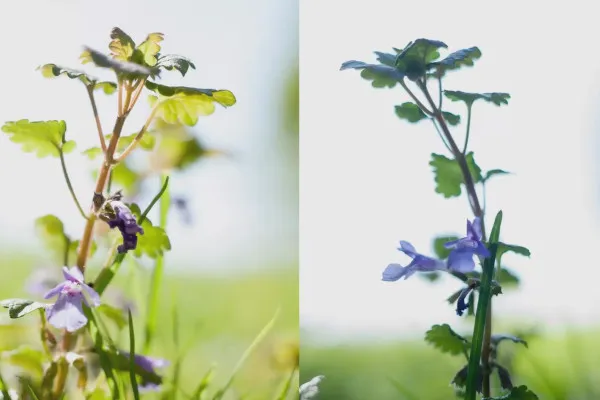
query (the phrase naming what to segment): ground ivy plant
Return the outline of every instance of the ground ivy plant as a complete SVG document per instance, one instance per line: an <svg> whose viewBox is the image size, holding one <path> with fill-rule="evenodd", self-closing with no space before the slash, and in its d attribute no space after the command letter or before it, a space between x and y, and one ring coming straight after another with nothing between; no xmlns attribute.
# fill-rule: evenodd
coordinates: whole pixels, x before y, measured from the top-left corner
<svg viewBox="0 0 600 400"><path fill-rule="evenodd" d="M528 345L525 341L513 335L492 333L492 299L518 283L518 276L501 262L503 255L510 252L529 257L530 253L527 248L500 241L500 230L503 217L502 211L498 211L488 236L485 226L486 213L485 190L490 179L509 173L505 170L493 169L483 172L475 161L474 153L468 149L474 103L486 103L497 106L508 105L510 94L499 92L473 93L444 89L444 79L449 72L473 65L482 54L479 48L473 47L455 51L442 58L441 53L449 47L441 41L420 38L409 43L402 49L394 48L391 53L375 52L377 62L371 64L353 60L342 63L341 70L354 69L375 88L402 88L409 100L395 107L396 117L413 124L427 122L432 124L447 150L446 154L432 153L430 162L435 180L435 191L446 198L458 197L465 191L474 219L466 221L466 232L460 236L438 236L433 241L435 257L421 253L408 241L400 240L398 250L413 260L407 265L392 263L383 271L382 280L388 282L406 279L418 272L434 281L443 272L456 278L460 287L447 298L458 316L475 316L472 336L461 336L447 324L433 326L425 335L425 340L441 351L457 357L465 357L466 363L451 380L457 396L473 400L480 394L482 399L527 400L537 399L536 395L524 385L514 386L509 369L499 363L498 347L501 342L506 341ZM444 100L463 103L466 116L466 129L463 143L458 143L455 134L465 115L457 115L444 110ZM476 259L482 271L477 270Z"/></svg>
<svg viewBox="0 0 600 400"><path fill-rule="evenodd" d="M53 214L41 216L35 221L36 229L55 262L53 278L36 276L28 291L40 293L46 302L19 298L3 300L0 304L7 309L10 318L39 317L41 347L24 346L11 352L8 360L17 370L13 376L0 376L1 398L56 399L75 396L77 391L86 398L101 399L139 398L144 393L162 393L162 398L175 398L178 393L178 364L172 378L163 377L160 370L170 363L179 364L180 359L159 359L148 353L156 333L160 286L164 267L163 255L172 248L166 229L167 212L172 204L185 212L185 200L169 194L169 174L183 170L203 156L218 153L205 148L188 130L198 122L199 117L211 115L218 105L227 108L237 103L234 95L230 90L203 89L184 86L167 86L157 82L162 73L177 72L183 77L197 66L187 58L162 52L163 33L150 33L139 45L119 27L110 33L109 54L86 47L80 58L81 63L113 71L115 81L102 81L82 71L53 64L42 65L37 69L47 78L66 78L83 86L91 107L97 138L97 146L82 151L97 167L93 174L96 180L94 191L84 195L90 205L82 205L79 199L81 194L71 183L66 162L69 154L76 150L77 144L67 136L67 123L61 120L37 121L22 119L5 123L1 130L26 153L32 153L39 158L57 157L77 213L81 216L83 228L80 238L68 234L61 220ZM148 258L154 262L142 337L133 331L134 305L118 306L107 302L106 294L125 257L132 259ZM134 134L125 134L127 120L145 91L151 109L143 125ZM103 127L95 99L97 95L116 96L117 112L112 128ZM158 193L148 204L138 205L132 200L140 191L140 185L154 178L160 182ZM237 371L250 352L273 325L272 319L245 353L226 385L214 392L214 399L221 399L230 387ZM130 155L145 151L152 155L149 170L139 170L129 163ZM197 388L187 398L202 399L212 378L212 369L205 375L199 374ZM128 345L118 345L105 321L109 321L128 333ZM86 270L92 256L104 259L104 265L94 277ZM154 224L147 215L157 202L159 206L159 222ZM40 379L18 372L18 366L40 371ZM290 387L289 381L278 398L284 399Z"/></svg>

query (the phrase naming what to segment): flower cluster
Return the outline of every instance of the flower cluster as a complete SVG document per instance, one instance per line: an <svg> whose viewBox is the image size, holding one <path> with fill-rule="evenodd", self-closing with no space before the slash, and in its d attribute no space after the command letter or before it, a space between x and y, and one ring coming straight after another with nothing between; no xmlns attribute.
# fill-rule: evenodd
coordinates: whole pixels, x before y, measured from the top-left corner
<svg viewBox="0 0 600 400"><path fill-rule="evenodd" d="M107 222L111 229L118 228L123 238L123 244L119 245L117 249L118 253L125 253L130 250L134 250L137 246L137 233L144 235L144 230L138 224L130 209L122 202L118 200L113 200L108 202L108 204L112 209L112 213Z"/></svg>
<svg viewBox="0 0 600 400"><path fill-rule="evenodd" d="M465 274L471 272L475 269L475 263L473 259L475 255L485 258L489 257L490 253L482 241L482 226L480 218L475 218L472 222L467 219L467 232L465 237L445 243L444 247L451 250L446 261L444 261L418 253L414 246L406 241L400 241L400 246L398 250L409 256L412 260L406 267L396 263L389 264L383 272L382 277L382 281L396 281L402 278L407 279L416 272L429 272L438 271L455 272ZM468 285L460 294L457 300L456 312L460 317L469 306L466 301L467 297L473 289L474 285Z"/></svg>

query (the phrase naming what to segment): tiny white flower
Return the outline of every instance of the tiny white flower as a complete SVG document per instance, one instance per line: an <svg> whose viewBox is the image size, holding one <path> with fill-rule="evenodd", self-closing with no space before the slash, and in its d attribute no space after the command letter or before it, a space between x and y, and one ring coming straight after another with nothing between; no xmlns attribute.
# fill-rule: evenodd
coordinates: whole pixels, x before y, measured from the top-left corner
<svg viewBox="0 0 600 400"><path fill-rule="evenodd" d="M300 400L306 400L313 399L317 395L319 391L318 385L325 377L322 375L320 375L315 377L308 382L301 385L299 389L300 396Z"/></svg>

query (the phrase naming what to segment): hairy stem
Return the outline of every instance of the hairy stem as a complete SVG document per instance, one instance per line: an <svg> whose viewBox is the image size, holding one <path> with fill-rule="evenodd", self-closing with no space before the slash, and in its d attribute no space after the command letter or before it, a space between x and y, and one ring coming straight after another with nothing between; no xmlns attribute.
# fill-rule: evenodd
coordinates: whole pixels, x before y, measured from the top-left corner
<svg viewBox="0 0 600 400"><path fill-rule="evenodd" d="M103 163L100 169L96 183L94 194L102 194L106 185L113 160L113 156L126 118L126 116L118 116L116 121ZM81 240L77 258L77 266L84 274L85 270L85 267L93 235L94 224L97 218L94 212L92 213L87 220ZM94 206L92 202L92 209Z"/></svg>
<svg viewBox="0 0 600 400"><path fill-rule="evenodd" d="M66 183L73 199L79 211L83 218L87 220L88 218L85 213L76 195L71 182L66 165L64 154L62 148L57 147L59 154L62 170Z"/></svg>
<svg viewBox="0 0 600 400"><path fill-rule="evenodd" d="M473 179L469 170L464 153L460 151L450 132L445 120L440 109L436 107L430 94L424 84L419 84L420 87L432 108L434 117L438 122L455 158L459 164L464 180L472 210L475 216L480 218L482 229L483 239L485 242L485 230L483 209L480 204ZM481 351L481 364L483 371L483 377L482 393L484 397L490 397L490 366L489 364L490 358L492 323L492 303L491 298L482 304L486 307L485 324L483 335L483 341ZM469 106L468 127L468 131L470 127L470 108ZM480 291L480 296L486 295ZM492 276L493 274L493 264L492 266Z"/></svg>
<svg viewBox="0 0 600 400"><path fill-rule="evenodd" d="M87 92L89 97L93 112L97 128L100 143L103 153L106 153L107 148L100 119L95 100L93 90L94 92L94 88L90 85L86 85Z"/></svg>

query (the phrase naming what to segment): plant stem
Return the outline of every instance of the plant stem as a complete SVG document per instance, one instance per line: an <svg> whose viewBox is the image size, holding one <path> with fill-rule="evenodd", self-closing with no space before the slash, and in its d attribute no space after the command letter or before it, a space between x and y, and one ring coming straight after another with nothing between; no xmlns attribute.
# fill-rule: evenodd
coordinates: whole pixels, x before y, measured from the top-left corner
<svg viewBox="0 0 600 400"><path fill-rule="evenodd" d="M480 205L474 182L467 164L464 152L460 151L450 132L445 120L440 109L436 107L430 94L426 87L420 83L420 87L432 108L434 117L438 122L455 158L458 163L462 173L473 213L476 217L480 218L481 222L483 241L486 239L483 209ZM490 368L489 361L491 343L492 321L492 303L491 298L482 303L481 296L489 296L489 290L487 291L480 289L480 300L478 303L478 313L480 313L479 307L483 306L486 308L485 321L481 351L481 366L483 370L483 378L482 393L484 397L490 397ZM471 111L469 106L467 130L469 133L470 125L470 117ZM493 279L494 265L492 264L489 280ZM482 277L482 287L483 285L483 275ZM468 371L471 371L471 366Z"/></svg>
<svg viewBox="0 0 600 400"><path fill-rule="evenodd" d="M62 148L58 147L57 148L59 155L62 169L65 180L72 197L79 211L83 218L87 220L89 218L85 214L73 188L66 166L64 155Z"/></svg>
<svg viewBox="0 0 600 400"><path fill-rule="evenodd" d="M152 110L150 114L145 123L128 147L123 151L121 155L117 156L115 161L118 163L124 160L135 148L138 144L142 138L144 134L148 129L155 115L158 110L158 103Z"/></svg>
<svg viewBox="0 0 600 400"><path fill-rule="evenodd" d="M113 160L113 156L126 118L126 116L118 116L116 120L112 135L105 156L105 158L99 172L94 193L101 195L108 179ZM97 218L93 212L89 217L86 223L80 245L77 260L77 267L85 274L85 267L93 235L94 224Z"/></svg>
<svg viewBox="0 0 600 400"><path fill-rule="evenodd" d="M467 148L470 134L471 118L471 114L472 104L468 104L467 107L467 124L466 129L465 142L463 147L462 154L465 155L466 153Z"/></svg>
<svg viewBox="0 0 600 400"><path fill-rule="evenodd" d="M433 112L427 109L425 106L408 87L404 82L405 81L401 81L399 82L404 89L410 96L413 100L426 115L433 116ZM435 109L435 105L432 104L432 108Z"/></svg>
<svg viewBox="0 0 600 400"><path fill-rule="evenodd" d="M87 92L89 97L93 112L97 128L100 143L103 153L106 153L107 148L99 116L94 96L93 92L94 88L90 85L86 85Z"/></svg>

